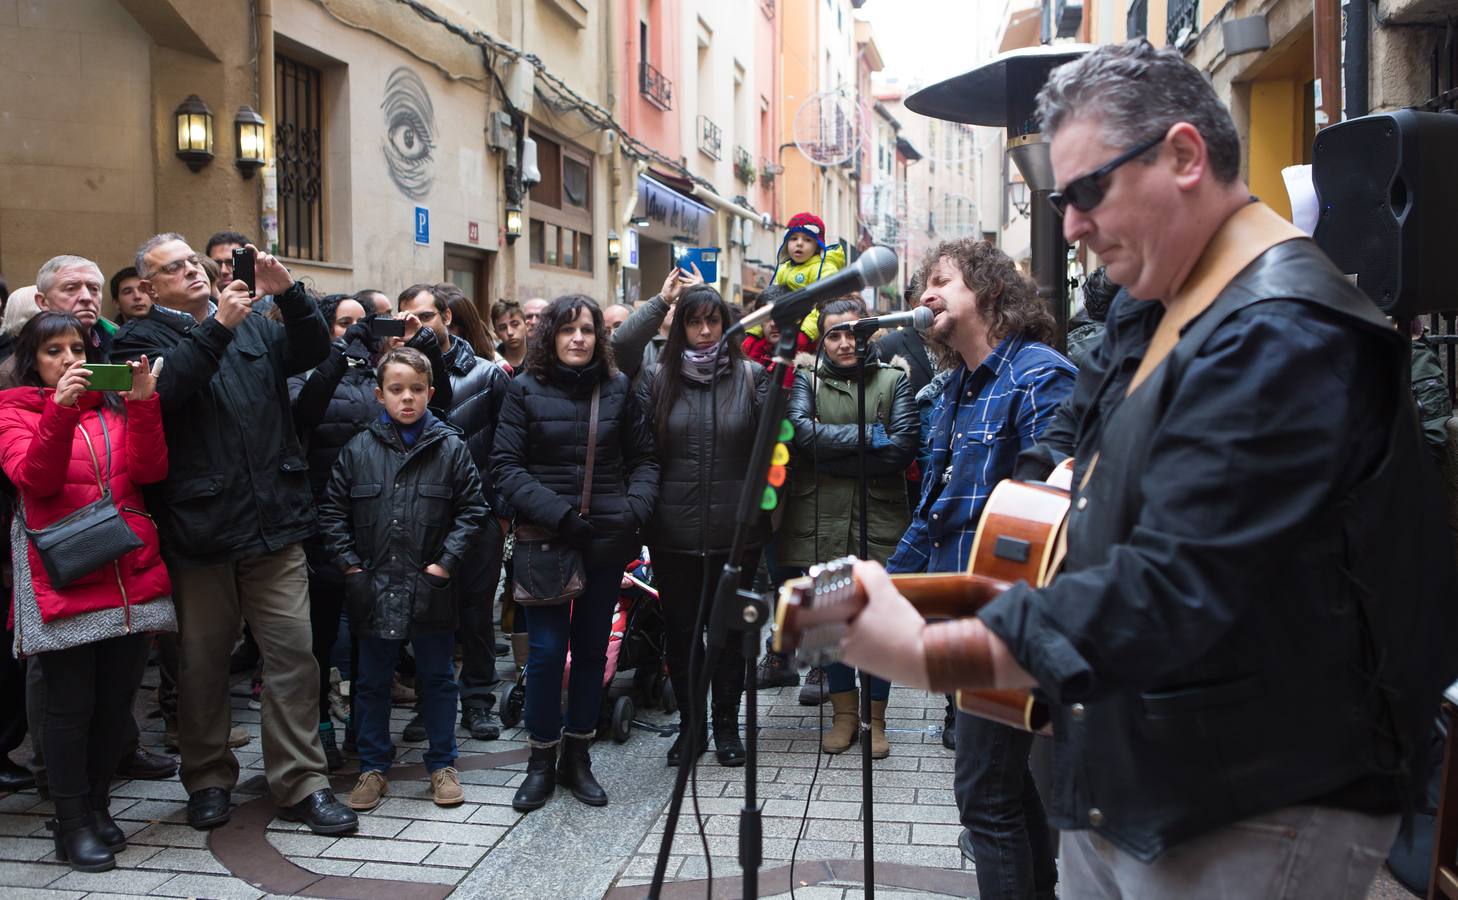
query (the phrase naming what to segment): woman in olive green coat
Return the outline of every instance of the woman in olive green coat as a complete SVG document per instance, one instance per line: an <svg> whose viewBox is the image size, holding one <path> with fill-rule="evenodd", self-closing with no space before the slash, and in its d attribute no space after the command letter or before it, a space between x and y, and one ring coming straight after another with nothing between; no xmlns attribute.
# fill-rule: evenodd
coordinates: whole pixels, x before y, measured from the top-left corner
<svg viewBox="0 0 1458 900"><path fill-rule="evenodd" d="M802 570L818 562L860 552L860 466L857 415L858 370L852 333L832 330L835 325L864 317L868 312L858 297L831 301L822 312L823 360L814 369L798 372L787 412L796 434L784 516L778 536L778 563L785 568ZM867 542L870 559L885 563L911 522L903 473L914 459L919 439L919 420L909 380L904 370L874 361L866 362L866 410ZM859 698L852 669L835 663L825 669L834 715L832 727L821 743L828 754L848 750L859 726ZM865 674L862 679L871 695L872 755L880 759L890 753L885 734L885 709L890 683Z"/></svg>

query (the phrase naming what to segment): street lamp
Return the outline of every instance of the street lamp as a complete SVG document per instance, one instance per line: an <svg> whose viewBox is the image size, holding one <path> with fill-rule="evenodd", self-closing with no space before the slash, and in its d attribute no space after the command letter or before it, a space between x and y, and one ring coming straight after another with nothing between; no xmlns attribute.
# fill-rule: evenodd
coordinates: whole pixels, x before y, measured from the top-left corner
<svg viewBox="0 0 1458 900"><path fill-rule="evenodd" d="M615 231L610 231L606 242L608 262L613 263L617 263L621 256L621 239Z"/></svg>
<svg viewBox="0 0 1458 900"><path fill-rule="evenodd" d="M213 116L209 108L196 94L188 96L175 110L177 133L176 155L185 162L193 172L197 172L213 159Z"/></svg>
<svg viewBox="0 0 1458 900"><path fill-rule="evenodd" d="M512 204L506 207L505 228L505 236L508 244L514 243L522 234L523 222L522 211L519 205Z"/></svg>
<svg viewBox="0 0 1458 900"><path fill-rule="evenodd" d="M262 117L250 107L245 105L238 110L234 120L237 157L234 163L246 179L251 179L256 171L265 165L265 123Z"/></svg>

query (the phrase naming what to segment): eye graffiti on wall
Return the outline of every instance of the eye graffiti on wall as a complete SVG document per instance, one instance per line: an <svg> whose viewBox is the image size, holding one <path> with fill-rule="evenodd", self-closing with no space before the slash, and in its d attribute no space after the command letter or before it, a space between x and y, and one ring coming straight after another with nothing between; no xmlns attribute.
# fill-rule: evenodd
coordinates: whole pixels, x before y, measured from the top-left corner
<svg viewBox="0 0 1458 900"><path fill-rule="evenodd" d="M435 145L436 128L432 101L423 81L415 72L407 67L398 67L388 77L381 107L384 112L385 135L383 149L390 176L399 190L412 200L423 201L429 195L436 173Z"/></svg>

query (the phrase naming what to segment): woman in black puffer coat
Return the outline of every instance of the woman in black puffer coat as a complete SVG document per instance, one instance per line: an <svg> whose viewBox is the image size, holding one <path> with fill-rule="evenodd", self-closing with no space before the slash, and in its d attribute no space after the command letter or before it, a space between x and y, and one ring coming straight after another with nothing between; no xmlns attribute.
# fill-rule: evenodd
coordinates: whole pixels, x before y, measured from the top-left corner
<svg viewBox="0 0 1458 900"><path fill-rule="evenodd" d="M769 383L768 370L744 358L737 340L720 347L724 331L731 321L728 307L713 287L698 285L687 288L676 300L676 312L658 362L646 368L638 390L658 447L661 467L658 506L646 532L666 626L665 648L681 718L679 736L668 752L668 764L675 767L685 758L696 760L706 747L708 717L701 712L693 749L688 748L690 698L702 711L709 684L691 686L690 652L697 641L699 660L704 652L703 633L694 631L701 598L711 596L732 545L739 501ZM709 678L713 689L712 719L717 759L724 766L741 766L746 758L738 727L739 703L745 679L745 661L736 643L725 648ZM738 562L743 587L751 588L768 530L766 519L760 521Z"/></svg>
<svg viewBox="0 0 1458 900"><path fill-rule="evenodd" d="M523 374L512 381L501 410L492 459L497 492L515 512L519 524L532 524L555 532L563 542L583 551L586 588L571 604L525 608L530 645L527 668L525 718L531 751L527 777L515 795L513 806L522 812L542 806L559 780L584 804L605 805L608 798L591 774L588 748L598 721L609 632L625 564L635 557L640 546L638 531L653 513L659 474L652 435L627 377L613 368L601 308L584 295L566 295L550 303L530 338ZM585 519L580 513L594 387L600 391L590 506ZM565 723L561 712L560 692L569 644L572 658ZM561 761L554 772L559 740L562 744Z"/></svg>
<svg viewBox="0 0 1458 900"><path fill-rule="evenodd" d="M330 324L333 343L329 357L312 371L290 377L288 383L295 428L306 451L310 483L316 507L322 503L331 472L343 447L372 421L377 420L384 409L375 396L376 377L372 367L377 351L369 323L374 316L348 294L331 294L317 302L322 316ZM308 563L313 651L320 673L319 712L320 737L331 772L343 765L330 714L330 657L337 635L345 598L343 574L325 549L321 535L315 534L303 542ZM405 345L421 350L430 361L437 390L431 401L431 411L445 420L453 397L437 338L410 315L406 328L413 331ZM350 745L353 721L347 723L346 745Z"/></svg>

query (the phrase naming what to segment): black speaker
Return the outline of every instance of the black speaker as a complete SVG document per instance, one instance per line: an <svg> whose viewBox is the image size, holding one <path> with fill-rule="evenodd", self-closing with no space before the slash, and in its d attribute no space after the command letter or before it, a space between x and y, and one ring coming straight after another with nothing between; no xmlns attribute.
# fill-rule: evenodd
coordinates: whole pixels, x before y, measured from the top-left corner
<svg viewBox="0 0 1458 900"><path fill-rule="evenodd" d="M1314 240L1386 314L1401 319L1458 308L1458 281L1453 277L1458 255L1458 115L1404 110L1349 119L1319 131L1313 147L1313 178L1320 209Z"/></svg>

